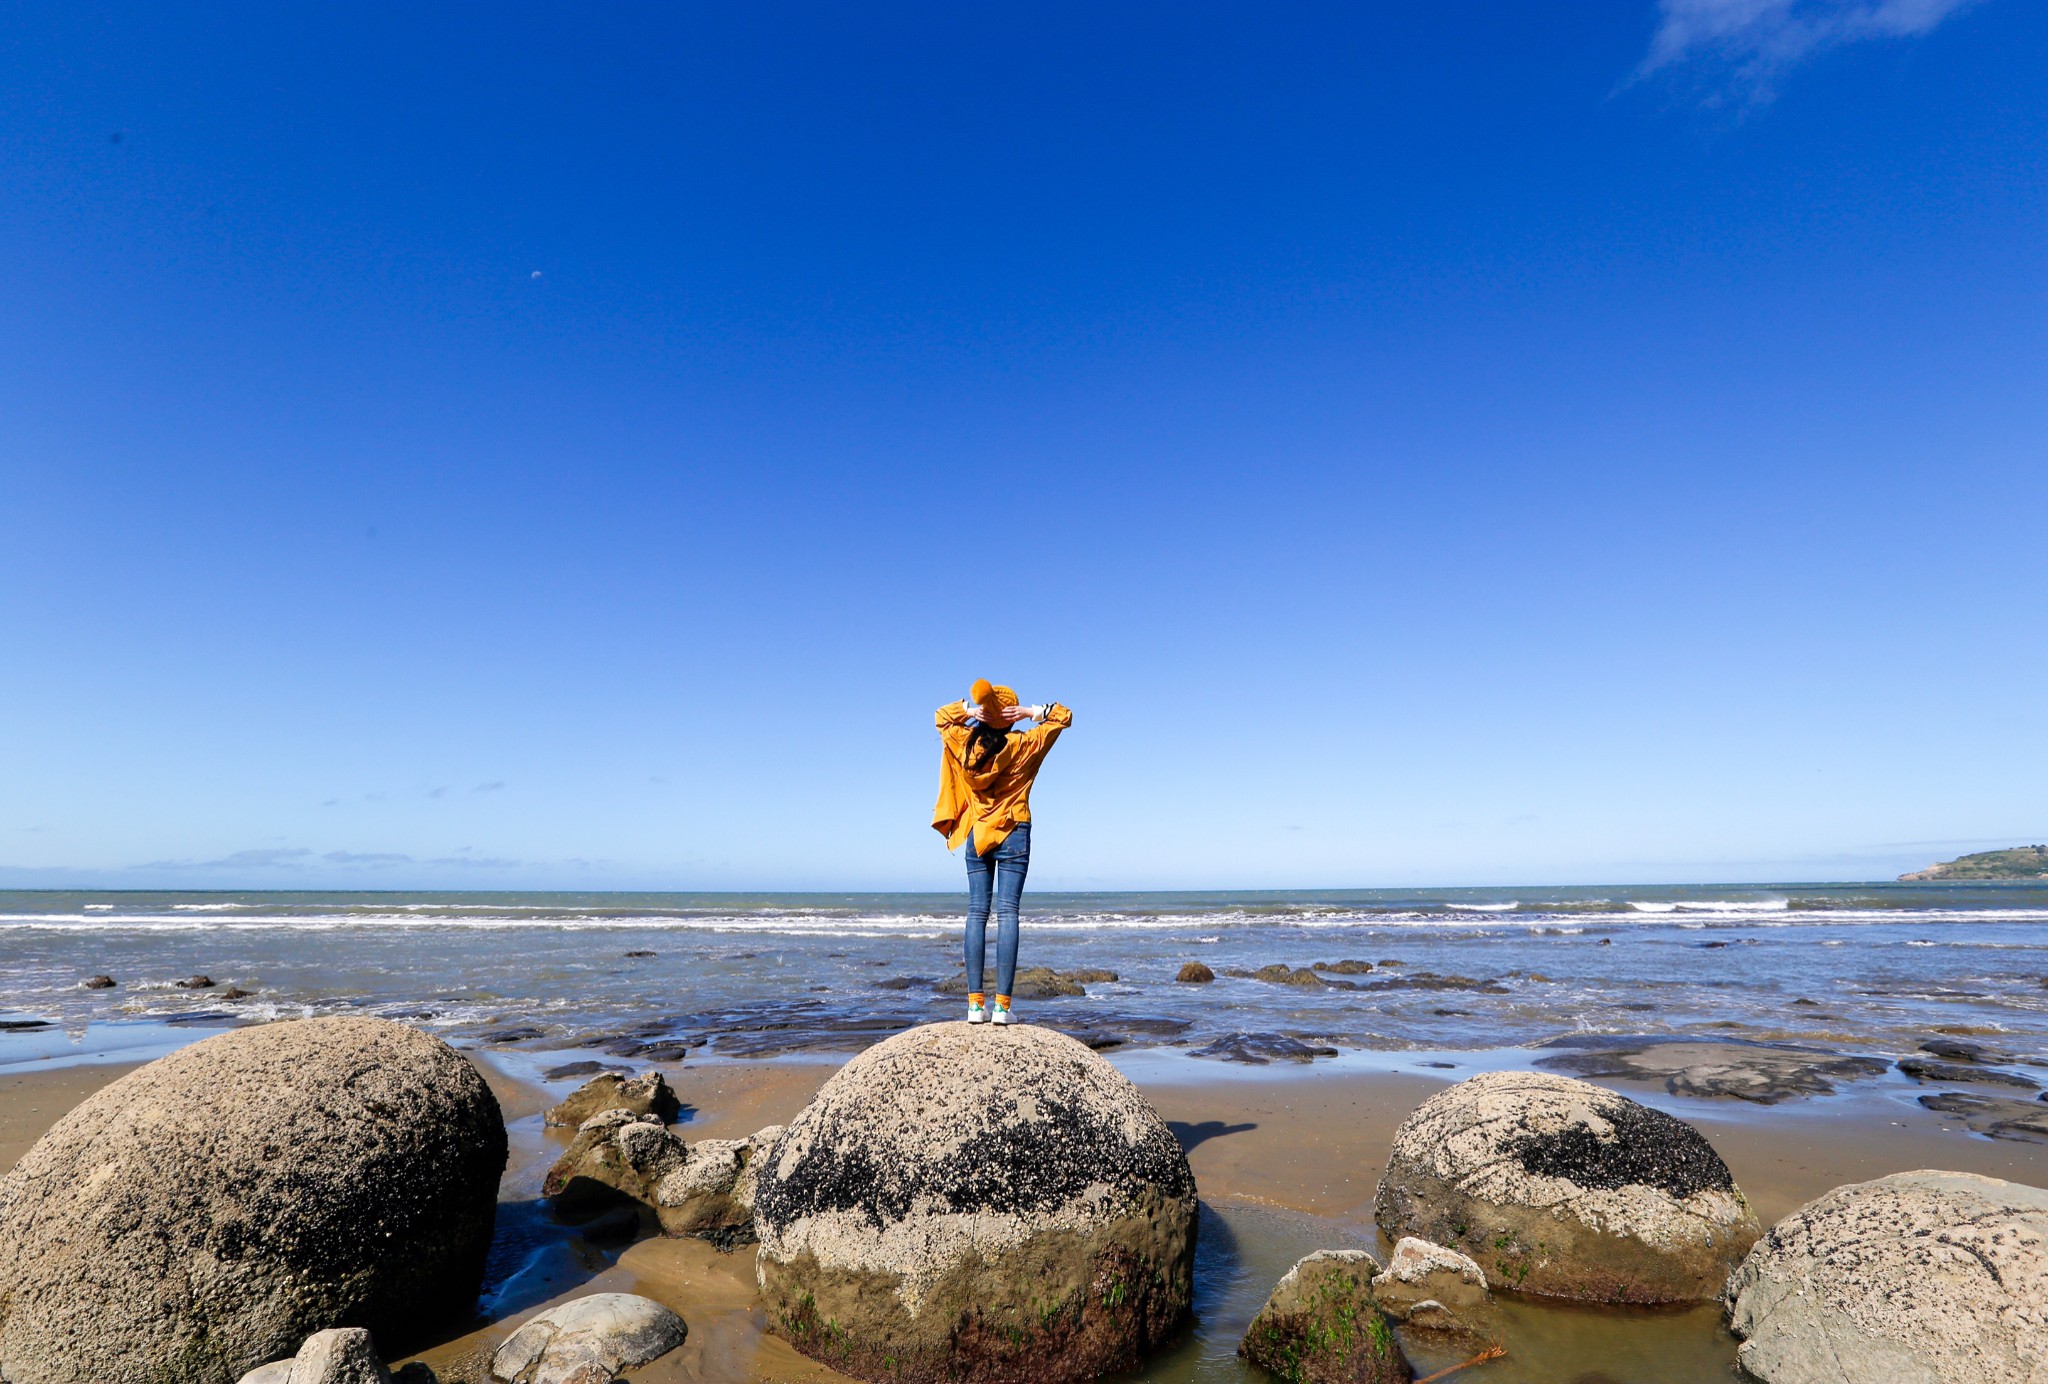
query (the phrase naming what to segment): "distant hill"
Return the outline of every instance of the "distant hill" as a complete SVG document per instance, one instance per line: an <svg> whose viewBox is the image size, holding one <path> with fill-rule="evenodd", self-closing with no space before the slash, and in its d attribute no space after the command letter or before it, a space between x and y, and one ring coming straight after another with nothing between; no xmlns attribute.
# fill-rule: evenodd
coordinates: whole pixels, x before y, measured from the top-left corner
<svg viewBox="0 0 2048 1384"><path fill-rule="evenodd" d="M1901 882L2010 880L2048 880L2048 845L2033 845L1971 854L1899 877Z"/></svg>

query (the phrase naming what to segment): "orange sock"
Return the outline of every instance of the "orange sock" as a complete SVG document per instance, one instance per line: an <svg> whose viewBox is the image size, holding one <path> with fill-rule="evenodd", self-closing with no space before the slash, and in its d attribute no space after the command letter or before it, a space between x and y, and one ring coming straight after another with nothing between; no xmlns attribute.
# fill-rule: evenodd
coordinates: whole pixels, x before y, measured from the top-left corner
<svg viewBox="0 0 2048 1384"><path fill-rule="evenodd" d="M1008 1011L1011 1006L1011 998L1007 995L998 994L995 998L997 1008L1004 1011Z"/></svg>
<svg viewBox="0 0 2048 1384"><path fill-rule="evenodd" d="M968 996L969 1002L971 1006L980 1007L984 1005L985 999L985 992L970 992Z"/></svg>

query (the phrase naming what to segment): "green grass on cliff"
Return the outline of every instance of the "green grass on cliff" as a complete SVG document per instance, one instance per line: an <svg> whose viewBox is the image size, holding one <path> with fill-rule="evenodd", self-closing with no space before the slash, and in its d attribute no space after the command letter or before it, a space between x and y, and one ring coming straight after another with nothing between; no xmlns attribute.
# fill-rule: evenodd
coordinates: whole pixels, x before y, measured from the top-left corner
<svg viewBox="0 0 2048 1384"><path fill-rule="evenodd" d="M2032 845L1971 854L1918 871L1900 876L1901 881L2035 880L2048 879L2048 845Z"/></svg>

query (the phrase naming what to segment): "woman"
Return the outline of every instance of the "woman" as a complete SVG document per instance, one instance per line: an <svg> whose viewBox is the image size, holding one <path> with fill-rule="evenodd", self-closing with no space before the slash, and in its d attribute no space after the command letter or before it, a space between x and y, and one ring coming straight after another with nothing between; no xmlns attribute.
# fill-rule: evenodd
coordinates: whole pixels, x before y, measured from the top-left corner
<svg viewBox="0 0 2048 1384"><path fill-rule="evenodd" d="M1023 707L1012 689L977 680L966 700L939 708L935 719L943 741L941 784L932 824L947 840L949 849L965 844L969 891L965 938L965 970L969 990L967 1022L1008 1025L1017 958L1020 900L1029 861L1030 820L1029 791L1048 750L1073 718L1062 705ZM998 925L997 987L992 1015L983 990L986 926L993 898ZM1015 729L1026 720L1036 724L1027 731Z"/></svg>

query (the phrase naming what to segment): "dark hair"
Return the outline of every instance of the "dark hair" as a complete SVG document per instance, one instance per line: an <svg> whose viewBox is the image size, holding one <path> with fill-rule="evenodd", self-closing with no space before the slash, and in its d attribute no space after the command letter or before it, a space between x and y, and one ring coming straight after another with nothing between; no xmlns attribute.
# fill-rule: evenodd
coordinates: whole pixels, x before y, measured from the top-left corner
<svg viewBox="0 0 2048 1384"><path fill-rule="evenodd" d="M976 721L971 727L968 740L963 752L963 762L968 770L978 770L986 767L1005 746L1008 734L1007 729ZM982 752L979 760L975 758L974 753L977 748Z"/></svg>

